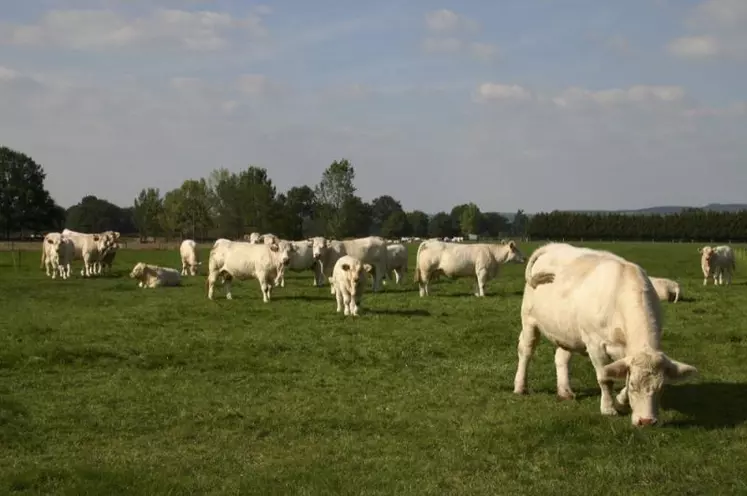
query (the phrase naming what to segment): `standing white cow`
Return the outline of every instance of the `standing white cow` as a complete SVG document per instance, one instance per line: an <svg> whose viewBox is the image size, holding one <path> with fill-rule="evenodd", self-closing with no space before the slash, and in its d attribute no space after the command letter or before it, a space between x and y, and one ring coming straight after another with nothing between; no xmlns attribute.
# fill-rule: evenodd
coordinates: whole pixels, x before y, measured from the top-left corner
<svg viewBox="0 0 747 496"><path fill-rule="evenodd" d="M673 303L677 303L681 295L681 291L679 283L671 279L655 277L649 277L658 297L662 301L669 301L672 296L674 297Z"/></svg>
<svg viewBox="0 0 747 496"><path fill-rule="evenodd" d="M195 241L190 239L186 239L182 241L179 249L181 262L182 266L181 275L187 275L196 276L197 268L202 263L198 261L198 258Z"/></svg>
<svg viewBox="0 0 747 496"><path fill-rule="evenodd" d="M441 273L452 278L468 277L472 276L476 277L476 289L475 296L484 297L485 284L498 275L500 265L506 263L524 263L524 257L515 242L511 241L506 244L485 243L465 244L452 243L433 240L426 240L419 245L417 253L415 272L415 280L419 285L419 293L421 297L429 295L429 282L434 274Z"/></svg>
<svg viewBox="0 0 747 496"><path fill-rule="evenodd" d="M359 260L363 263L367 263L373 267L373 292L379 291L381 285L381 281L387 269L388 258L387 245L383 238L376 236L339 241L328 240L322 237L311 238L314 259L321 263L321 269L326 276L331 276L336 261L344 255L349 255ZM334 290L330 290L333 295Z"/></svg>
<svg viewBox="0 0 747 496"><path fill-rule="evenodd" d="M262 234L259 241L260 242L266 245L278 244L281 240L276 235L269 233L265 234Z"/></svg>
<svg viewBox="0 0 747 496"><path fill-rule="evenodd" d="M100 274L101 269L100 264L97 264L106 253L116 242L116 237L114 232L109 232L89 234L76 232L68 229L64 229L61 234L72 241L74 245L74 260L82 260L84 264L80 274L85 277L89 277L95 274Z"/></svg>
<svg viewBox="0 0 747 496"><path fill-rule="evenodd" d="M387 268L386 277L388 278L389 274L393 272L395 277L395 282L398 286L402 278L407 271L408 261L408 251L405 245L397 243L387 245L388 256L387 261Z"/></svg>
<svg viewBox="0 0 747 496"><path fill-rule="evenodd" d="M329 280L332 288L336 297L337 307L336 312L344 311L344 315L358 316L364 290L366 283L366 274L371 272L374 268L369 264L364 264L360 260L348 255L339 258L336 262L333 269L333 273Z"/></svg>
<svg viewBox="0 0 747 496"><path fill-rule="evenodd" d="M703 285L707 285L708 278L713 278L713 285L724 285L724 274L726 274L726 284L730 285L732 281L732 277L736 267L736 259L733 250L730 246L723 245L715 247L707 246L697 249L701 256L701 268L704 276Z"/></svg>
<svg viewBox="0 0 747 496"><path fill-rule="evenodd" d="M155 288L165 286L179 286L181 283L181 277L179 273L176 269L158 266L139 262L134 267L130 274L130 277L139 281L138 286L142 288Z"/></svg>
<svg viewBox="0 0 747 496"><path fill-rule="evenodd" d="M115 241L112 245L108 247L103 255L99 257L100 261L95 264L96 269L97 273L103 274L107 273L111 274L112 269L114 260L119 249L120 245Z"/></svg>
<svg viewBox="0 0 747 496"><path fill-rule="evenodd" d="M314 286L318 287L323 285L323 274L321 268L321 264L314 259L313 252L313 245L309 239L304 241L293 241L289 242L293 245L294 250L290 258L288 265L283 267L278 276L275 282L275 286L284 287L284 275L287 270L291 270L295 272L299 272L308 270L312 270L314 274Z"/></svg>
<svg viewBox="0 0 747 496"><path fill-rule="evenodd" d="M71 240L65 237L60 233L48 233L44 238L42 243L41 262L41 267L46 269L46 275L55 279L58 272L62 279L66 279L70 277L71 273L71 264L74 254L74 246Z"/></svg>
<svg viewBox="0 0 747 496"><path fill-rule="evenodd" d="M257 232L253 232L248 235L244 235L244 240L249 242L250 243L256 244L260 242L261 235Z"/></svg>
<svg viewBox="0 0 747 496"><path fill-rule="evenodd" d="M211 251L209 261L209 273L206 283L208 290L208 298L212 300L214 295L214 287L219 277L223 278L226 291L226 299L232 299L231 287L233 279L244 280L255 277L259 282L265 304L270 301L273 284L282 266L288 264L294 248L289 242L282 241L277 244L270 245L234 242L216 244Z"/></svg>
<svg viewBox="0 0 747 496"><path fill-rule="evenodd" d="M573 352L588 355L594 367L601 392L600 412L605 415L615 415L628 403L632 410L631 421L633 425L654 425L657 421L660 394L664 382L687 379L698 371L693 367L669 358L660 349L661 323L661 305L649 278L641 267L609 252L576 247L563 243L550 243L534 251L529 260L525 272L525 285L521 311L522 328L518 344L518 362L514 385L514 393L525 394L528 363L535 350L540 332L556 346L555 360L558 397L569 400L575 396L570 387L569 364ZM613 380L626 380L626 384L617 397L613 399Z"/></svg>

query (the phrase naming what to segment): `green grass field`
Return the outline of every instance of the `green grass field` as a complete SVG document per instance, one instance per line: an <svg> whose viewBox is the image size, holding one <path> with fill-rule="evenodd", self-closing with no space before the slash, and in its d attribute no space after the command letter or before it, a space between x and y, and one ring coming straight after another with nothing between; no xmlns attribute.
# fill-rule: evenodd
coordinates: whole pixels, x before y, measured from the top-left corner
<svg viewBox="0 0 747 496"><path fill-rule="evenodd" d="M523 283L523 266L506 266L483 300L472 296L472 280L435 282L431 297L419 299L411 271L400 288L390 282L383 293L364 295L365 313L356 319L338 315L328 287L313 288L311 273L289 275L271 303L263 305L257 281L236 282L233 301L206 299L203 275L186 279L184 287L142 291L126 275L138 260L178 267L178 251L120 251L115 262L115 276L83 281L76 262L72 281L50 280L39 267L39 252L24 252L20 267L14 267L10 253L0 253L0 494L172 494L466 495L599 494L747 494L747 261L739 263L732 287L703 287L696 244L588 244L606 248L642 265L652 275L679 279L686 301L665 304L663 351L700 369L697 380L665 387L659 427L633 428L627 416L611 418L599 414L599 391L589 359L577 356L572 361L572 386L579 397L574 401L556 401L552 345L543 338L529 370L530 396L512 394ZM537 244L522 244L527 257ZM417 245L410 246L412 263Z"/></svg>

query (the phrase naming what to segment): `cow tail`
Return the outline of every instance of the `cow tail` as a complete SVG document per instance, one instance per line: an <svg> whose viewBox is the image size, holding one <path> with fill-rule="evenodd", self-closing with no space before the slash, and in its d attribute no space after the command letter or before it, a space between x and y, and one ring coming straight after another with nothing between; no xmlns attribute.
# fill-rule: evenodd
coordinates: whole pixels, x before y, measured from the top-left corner
<svg viewBox="0 0 747 496"><path fill-rule="evenodd" d="M548 272L540 272L534 275L532 272L534 265L539 257L543 255L546 250L544 245L534 251L527 262L525 270L525 283L534 289L538 286L544 284L549 284L554 282L555 274Z"/></svg>
<svg viewBox="0 0 747 496"><path fill-rule="evenodd" d="M675 288L675 294L674 303L678 302L678 301L680 297L680 286L678 283Z"/></svg>
<svg viewBox="0 0 747 496"><path fill-rule="evenodd" d="M422 281L422 276L420 272L420 268L419 261L421 253L427 241L423 241L419 246L416 255L416 262L414 272L414 282L419 283Z"/></svg>

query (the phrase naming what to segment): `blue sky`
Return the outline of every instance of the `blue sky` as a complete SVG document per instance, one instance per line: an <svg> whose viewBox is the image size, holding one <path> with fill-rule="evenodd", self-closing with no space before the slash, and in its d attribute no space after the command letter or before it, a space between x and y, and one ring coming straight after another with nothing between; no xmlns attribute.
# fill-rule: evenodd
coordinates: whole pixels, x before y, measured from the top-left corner
<svg viewBox="0 0 747 496"><path fill-rule="evenodd" d="M65 207L89 193L128 206L142 187L155 186L165 192L189 178L205 177L218 166L238 170L251 164L266 167L280 191L295 185L317 183L325 167L335 159L346 157L356 166L358 191L366 200L387 193L401 200L406 209L449 210L454 204L473 201L486 211L629 208L666 204L700 205L711 202L747 202L747 0L523 0L440 2L269 1L263 4L232 0L50 0L27 2L0 0L0 133L2 144L28 153L46 168L50 192Z"/></svg>

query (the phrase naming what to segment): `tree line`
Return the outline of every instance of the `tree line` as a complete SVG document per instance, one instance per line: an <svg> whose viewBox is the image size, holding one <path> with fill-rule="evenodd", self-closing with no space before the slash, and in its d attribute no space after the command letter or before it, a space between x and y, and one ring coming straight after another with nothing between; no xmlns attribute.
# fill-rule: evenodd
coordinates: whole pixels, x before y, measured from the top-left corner
<svg viewBox="0 0 747 496"><path fill-rule="evenodd" d="M111 229L127 234L136 234L143 240L157 238L206 240L221 237L237 239L251 232L272 233L287 239L299 239L319 235L340 239L374 234L389 238L414 237L446 237L476 235L489 238L518 237L534 239L596 240L711 241L747 241L747 211L732 213L710 212L694 209L666 215L593 214L555 211L528 216L520 209L511 220L497 212L483 212L475 203L465 203L432 215L419 210L405 211L400 202L391 196L384 195L367 202L357 195L354 166L346 159L335 161L324 171L318 184L297 186L280 193L264 168L252 166L238 172L232 172L224 168L214 170L205 178L185 180L178 188L163 193L157 188L145 187L128 207L121 207L93 195L86 196L78 203L65 210L54 202L44 186L45 175L43 168L23 153L2 146L0 150L0 226L8 239L20 232L58 231L64 228L85 232L96 232Z"/></svg>

